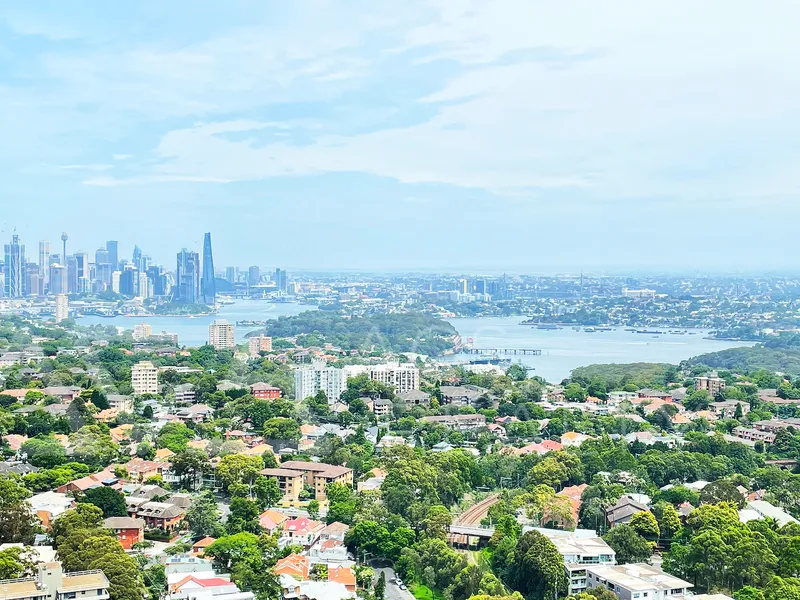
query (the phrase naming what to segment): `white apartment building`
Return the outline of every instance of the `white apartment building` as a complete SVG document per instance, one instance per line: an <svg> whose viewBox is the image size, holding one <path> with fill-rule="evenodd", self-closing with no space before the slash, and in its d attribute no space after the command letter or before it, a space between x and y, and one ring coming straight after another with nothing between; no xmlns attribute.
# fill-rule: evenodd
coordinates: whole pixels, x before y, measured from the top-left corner
<svg viewBox="0 0 800 600"><path fill-rule="evenodd" d="M112 284L111 284L113 292L118 294L120 291L120 287L121 271L114 271L112 274Z"/></svg>
<svg viewBox="0 0 800 600"><path fill-rule="evenodd" d="M234 325L224 320L215 320L209 327L209 344L218 350L235 348L236 344L235 339L235 329Z"/></svg>
<svg viewBox="0 0 800 600"><path fill-rule="evenodd" d="M151 297L150 289L151 287L150 280L145 272L140 272L138 275L139 282L138 288L139 292L138 297L142 299L146 299Z"/></svg>
<svg viewBox="0 0 800 600"><path fill-rule="evenodd" d="M69 305L68 296L65 294L60 294L56 296L55 315L56 324L68 319L69 315Z"/></svg>
<svg viewBox="0 0 800 600"><path fill-rule="evenodd" d="M539 528L535 529L550 539L563 557L565 570L569 581L568 595L576 595L587 590L587 567L597 565L616 565L615 551L591 530L566 531Z"/></svg>
<svg viewBox="0 0 800 600"><path fill-rule="evenodd" d="M131 385L136 395L149 394L158 394L159 390L158 379L158 369L149 361L141 361L131 368Z"/></svg>
<svg viewBox="0 0 800 600"><path fill-rule="evenodd" d="M107 397L109 408L122 412L132 412L133 408L133 401L130 396L124 395L109 394Z"/></svg>
<svg viewBox="0 0 800 600"><path fill-rule="evenodd" d="M83 600L109 600L109 581L101 570L63 573L61 562L39 563L36 577L30 577L6 580L0 580L0 600L60 600L76 598Z"/></svg>
<svg viewBox="0 0 800 600"><path fill-rule="evenodd" d="M259 336L250 338L249 341L249 354L253 357L258 357L261 352L272 352L272 338L268 336L260 335Z"/></svg>
<svg viewBox="0 0 800 600"><path fill-rule="evenodd" d="M133 337L134 341L145 341L152 337L152 327L144 322L140 324L134 325L133 332Z"/></svg>
<svg viewBox="0 0 800 600"><path fill-rule="evenodd" d="M622 600L689 600L689 588L694 587L690 583L668 574L656 567L642 563L615 566L607 565L590 566L586 568L587 574L587 587L591 589L602 586L607 588L614 593Z"/></svg>
<svg viewBox="0 0 800 600"><path fill-rule="evenodd" d="M372 380L394 387L396 393L400 394L419 389L419 384L420 376L419 369L412 363L387 363L378 365L349 365L344 367L345 374L347 378L365 374Z"/></svg>
<svg viewBox="0 0 800 600"><path fill-rule="evenodd" d="M316 361L309 366L299 367L295 372L295 397L300 400L313 396L320 391L324 391L330 404L334 403L339 400L341 394L346 388L346 373L341 369L327 366L326 362Z"/></svg>

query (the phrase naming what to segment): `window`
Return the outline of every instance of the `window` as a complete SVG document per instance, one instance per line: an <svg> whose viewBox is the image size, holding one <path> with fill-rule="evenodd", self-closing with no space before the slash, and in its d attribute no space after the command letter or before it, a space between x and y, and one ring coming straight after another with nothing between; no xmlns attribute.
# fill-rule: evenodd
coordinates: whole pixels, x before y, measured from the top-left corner
<svg viewBox="0 0 800 600"><path fill-rule="evenodd" d="M640 594L638 593L634 593L633 596L634 599L636 599L640 597Z"/></svg>

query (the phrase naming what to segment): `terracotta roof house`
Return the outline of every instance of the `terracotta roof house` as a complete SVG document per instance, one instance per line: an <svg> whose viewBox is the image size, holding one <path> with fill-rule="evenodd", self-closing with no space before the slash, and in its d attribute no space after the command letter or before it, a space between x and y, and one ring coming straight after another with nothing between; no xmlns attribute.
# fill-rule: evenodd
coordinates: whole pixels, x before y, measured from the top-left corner
<svg viewBox="0 0 800 600"><path fill-rule="evenodd" d="M272 510L265 510L259 517L259 524L269 535L273 535L277 531L281 530L286 522L289 520L288 516L280 512Z"/></svg>
<svg viewBox="0 0 800 600"><path fill-rule="evenodd" d="M193 543L192 548L192 554L198 556L202 556L206 548L208 547L216 541L216 538L207 536Z"/></svg>
<svg viewBox="0 0 800 600"><path fill-rule="evenodd" d="M296 554L291 554L286 557L278 561L273 569L276 575L289 575L301 581L308 579L309 575L310 562L307 556Z"/></svg>

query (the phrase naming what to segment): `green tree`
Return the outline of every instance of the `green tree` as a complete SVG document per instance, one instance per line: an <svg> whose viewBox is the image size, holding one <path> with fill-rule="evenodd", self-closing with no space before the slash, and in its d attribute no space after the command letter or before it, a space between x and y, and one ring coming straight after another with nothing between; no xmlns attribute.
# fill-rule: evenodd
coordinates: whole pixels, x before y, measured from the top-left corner
<svg viewBox="0 0 800 600"><path fill-rule="evenodd" d="M672 505L665 502L662 502L654 506L654 515L656 513L660 534L664 539L671 539L677 534L681 527L680 515Z"/></svg>
<svg viewBox="0 0 800 600"><path fill-rule="evenodd" d="M620 525L615 527L603 536L603 540L615 551L617 563L622 564L645 562L649 559L652 554L652 549L649 543L641 536L629 525Z"/></svg>
<svg viewBox="0 0 800 600"><path fill-rule="evenodd" d="M215 537L219 537L224 534L224 529L220 521L220 514L213 493L209 491L193 498L193 501L186 514L185 519L193 537L198 539L208 536Z"/></svg>
<svg viewBox="0 0 800 600"><path fill-rule="evenodd" d="M631 528L638 534L644 538L650 540L657 540L660 535L658 523L652 512L648 511L643 511L632 516L629 523Z"/></svg>
<svg viewBox="0 0 800 600"><path fill-rule="evenodd" d="M182 423L167 423L162 427L157 438L156 442L159 448L167 448L176 454L182 452L187 448L188 442L194 438L194 432Z"/></svg>
<svg viewBox="0 0 800 600"><path fill-rule="evenodd" d="M233 454L221 458L217 466L216 474L226 487L236 483L242 483L248 485L253 485L259 473L263 468L263 459L259 456L250 456L242 454Z"/></svg>
<svg viewBox="0 0 800 600"><path fill-rule="evenodd" d="M55 438L51 436L43 436L27 440L21 447L21 452L26 455L28 462L37 467L49 469L67 462L67 458L65 449L61 443Z"/></svg>
<svg viewBox="0 0 800 600"><path fill-rule="evenodd" d="M514 555L514 588L518 590L527 598L531 600L548 600L567 593L568 581L564 570L563 559L557 548L548 538L536 531L527 532L519 539Z"/></svg>
<svg viewBox="0 0 800 600"><path fill-rule="evenodd" d="M0 477L0 539L4 542L32 544L35 533L39 530L37 521L33 514L27 499L31 497L32 493L15 479Z"/></svg>
<svg viewBox="0 0 800 600"><path fill-rule="evenodd" d="M96 467L105 467L118 458L118 447L109 435L105 433L96 425L88 425L81 428L70 436L69 441L72 448L74 460Z"/></svg>
<svg viewBox="0 0 800 600"><path fill-rule="evenodd" d="M115 517L124 517L128 515L126 507L125 497L122 493L109 487L103 486L87 489L78 502L89 503L94 505L101 509L104 518Z"/></svg>
<svg viewBox="0 0 800 600"><path fill-rule="evenodd" d="M203 474L211 471L211 465L206 453L198 449L192 448L186 448L171 458L172 471L181 481L181 485L191 490L196 489L201 479Z"/></svg>
<svg viewBox="0 0 800 600"><path fill-rule="evenodd" d="M300 438L300 432L299 423L294 419L275 417L266 421L264 425L263 434L264 438L272 440L296 440Z"/></svg>
<svg viewBox="0 0 800 600"><path fill-rule="evenodd" d="M255 495L259 503L262 510L275 505L281 500L282 494L277 480L273 478L268 478L260 474L256 479L253 487Z"/></svg>
<svg viewBox="0 0 800 600"><path fill-rule="evenodd" d="M385 571L382 570L374 587L374 594L375 600L384 600L385 596L386 586L386 582Z"/></svg>

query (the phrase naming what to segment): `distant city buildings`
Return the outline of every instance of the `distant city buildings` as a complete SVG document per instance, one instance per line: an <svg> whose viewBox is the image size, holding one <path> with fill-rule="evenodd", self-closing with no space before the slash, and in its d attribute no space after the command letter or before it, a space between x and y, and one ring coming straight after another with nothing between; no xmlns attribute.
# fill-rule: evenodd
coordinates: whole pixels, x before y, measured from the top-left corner
<svg viewBox="0 0 800 600"><path fill-rule="evenodd" d="M209 327L209 344L218 350L225 349L231 349L236 347L235 336L235 329L234 325L224 320L215 320Z"/></svg>
<svg viewBox="0 0 800 600"><path fill-rule="evenodd" d="M258 285L260 282L260 270L258 266L250 266L248 270L248 285Z"/></svg>
<svg viewBox="0 0 800 600"><path fill-rule="evenodd" d="M131 384L135 395L150 394L158 394L159 390L158 379L158 369L149 361L141 361L131 367Z"/></svg>
<svg viewBox="0 0 800 600"><path fill-rule="evenodd" d="M656 291L651 289L635 289L623 288L622 292L622 296L627 298L640 299L653 299L656 295Z"/></svg>
<svg viewBox="0 0 800 600"><path fill-rule="evenodd" d="M276 268L274 275L274 281L277 291L282 292L286 292L288 280L286 271L279 268Z"/></svg>

